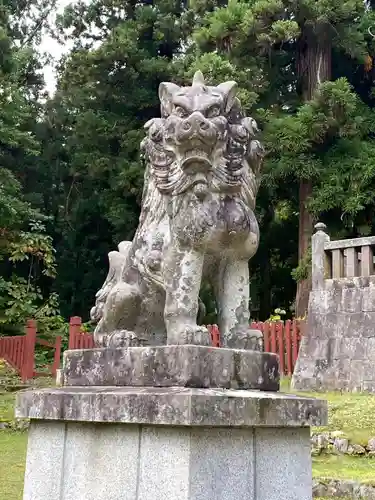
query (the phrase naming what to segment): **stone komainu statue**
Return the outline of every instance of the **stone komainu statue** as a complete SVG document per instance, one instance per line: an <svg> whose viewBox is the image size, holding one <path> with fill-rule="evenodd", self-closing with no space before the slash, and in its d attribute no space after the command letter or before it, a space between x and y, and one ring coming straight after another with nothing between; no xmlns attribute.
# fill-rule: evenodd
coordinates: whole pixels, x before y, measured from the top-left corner
<svg viewBox="0 0 375 500"><path fill-rule="evenodd" d="M259 228L254 214L255 202L260 180L260 169L264 153L261 144L255 138L257 127L254 119L244 116L236 92L236 83L230 80L215 87L206 85L202 73L197 71L190 87L180 87L172 83L160 83L161 118L149 120L145 126L148 134L141 145L147 163L140 220L133 241L120 243L118 252L109 253L110 269L104 285L96 296L96 303L91 312L91 318L98 323L94 335L97 345L115 347L145 344L189 344L210 345L209 332L204 326L197 326L200 287L203 279L211 281L217 302L218 321L223 347L258 349L261 345L261 333L249 328L249 278L248 261L256 252L259 241Z"/></svg>

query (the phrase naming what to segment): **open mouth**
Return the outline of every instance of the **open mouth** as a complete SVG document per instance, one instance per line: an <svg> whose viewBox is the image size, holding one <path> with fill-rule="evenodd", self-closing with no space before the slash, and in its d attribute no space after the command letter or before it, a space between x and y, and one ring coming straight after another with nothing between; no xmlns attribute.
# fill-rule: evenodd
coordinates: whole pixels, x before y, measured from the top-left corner
<svg viewBox="0 0 375 500"><path fill-rule="evenodd" d="M204 151L198 150L189 150L183 154L181 162L181 167L184 169L192 168L195 169L195 168L199 169L203 168L205 170L211 168L211 163L208 156Z"/></svg>

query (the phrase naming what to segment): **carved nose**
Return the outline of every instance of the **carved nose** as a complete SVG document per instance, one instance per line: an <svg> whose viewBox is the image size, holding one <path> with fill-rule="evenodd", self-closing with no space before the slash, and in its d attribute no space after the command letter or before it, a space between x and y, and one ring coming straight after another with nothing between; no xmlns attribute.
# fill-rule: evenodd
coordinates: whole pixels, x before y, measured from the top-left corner
<svg viewBox="0 0 375 500"><path fill-rule="evenodd" d="M187 131L192 131L196 132L203 131L207 130L209 128L209 124L202 114L198 112L195 112L184 122L182 127L184 131L189 132Z"/></svg>
<svg viewBox="0 0 375 500"><path fill-rule="evenodd" d="M203 120L199 122L199 128L202 130L207 130L209 128L209 124L204 120Z"/></svg>

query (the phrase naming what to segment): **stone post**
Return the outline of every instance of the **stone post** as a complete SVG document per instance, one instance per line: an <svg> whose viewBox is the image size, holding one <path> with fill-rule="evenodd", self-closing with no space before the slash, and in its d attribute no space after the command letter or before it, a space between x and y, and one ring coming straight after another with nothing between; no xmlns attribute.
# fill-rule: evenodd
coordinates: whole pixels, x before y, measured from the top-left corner
<svg viewBox="0 0 375 500"><path fill-rule="evenodd" d="M309 426L325 425L328 411L324 401L279 393L278 356L271 353L185 345L181 346L139 347L66 351L64 356L63 373L64 387L21 392L18 396L16 416L31 418L23 500L311 500L312 496L312 480Z"/></svg>
<svg viewBox="0 0 375 500"><path fill-rule="evenodd" d="M318 223L315 225L316 233L312 237L312 289L315 290L324 288L324 282L327 277L327 272L328 264L326 255L324 249L325 244L330 241L330 237L325 233L326 225L322 223Z"/></svg>

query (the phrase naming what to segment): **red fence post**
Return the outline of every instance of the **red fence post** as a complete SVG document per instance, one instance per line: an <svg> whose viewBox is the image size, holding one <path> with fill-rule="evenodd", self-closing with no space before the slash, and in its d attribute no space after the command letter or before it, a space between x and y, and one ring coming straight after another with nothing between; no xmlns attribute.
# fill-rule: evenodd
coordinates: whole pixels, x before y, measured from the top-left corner
<svg viewBox="0 0 375 500"><path fill-rule="evenodd" d="M217 325L207 325L207 328L209 332L211 339L211 343L213 347L220 347L220 333Z"/></svg>
<svg viewBox="0 0 375 500"><path fill-rule="evenodd" d="M217 325L213 325L212 329L212 333L213 345L216 347L220 347L221 343L221 341L219 329Z"/></svg>
<svg viewBox="0 0 375 500"><path fill-rule="evenodd" d="M278 350L280 367L280 374L284 376L285 370L285 356L284 337L283 333L284 327L284 323L280 320L276 325L277 346Z"/></svg>
<svg viewBox="0 0 375 500"><path fill-rule="evenodd" d="M276 323L272 322L270 324L270 352L275 353L277 353L276 331Z"/></svg>
<svg viewBox="0 0 375 500"><path fill-rule="evenodd" d="M263 332L264 346L264 352L270 352L270 324L266 322L267 323L262 323L260 324L261 326L260 330Z"/></svg>
<svg viewBox="0 0 375 500"><path fill-rule="evenodd" d="M56 372L60 365L61 355L61 348L62 340L61 336L57 336L56 339L55 345L54 360L51 371L53 376L56 376Z"/></svg>
<svg viewBox="0 0 375 500"><path fill-rule="evenodd" d="M22 381L25 382L30 379L34 377L34 368L35 348L37 332L36 321L32 319L28 319L26 326L24 346L23 359L21 374Z"/></svg>
<svg viewBox="0 0 375 500"><path fill-rule="evenodd" d="M75 316L70 318L69 329L69 343L68 345L69 349L76 349L81 347L77 345L78 339L78 338L81 333L82 320L81 317L80 317Z"/></svg>
<svg viewBox="0 0 375 500"><path fill-rule="evenodd" d="M285 323L285 333L286 355L286 375L291 376L293 372L292 351L292 347L291 326L291 320L287 320Z"/></svg>

